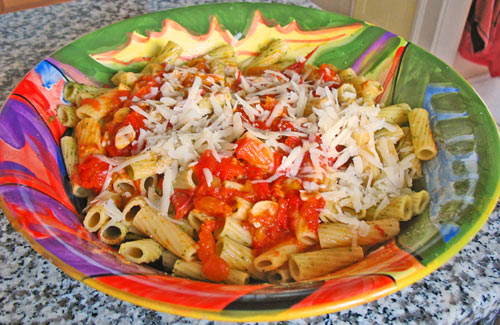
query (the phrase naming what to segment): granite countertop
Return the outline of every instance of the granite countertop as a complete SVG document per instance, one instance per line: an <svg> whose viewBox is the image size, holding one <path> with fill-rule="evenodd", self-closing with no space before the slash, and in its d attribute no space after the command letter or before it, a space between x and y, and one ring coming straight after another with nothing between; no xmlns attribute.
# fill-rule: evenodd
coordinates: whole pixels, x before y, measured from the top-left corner
<svg viewBox="0 0 500 325"><path fill-rule="evenodd" d="M293 321L297 324L322 323L385 323L389 322L454 324L480 322L486 324L492 323L500 308L500 208L498 204L488 222L474 239L459 253L446 264L422 280L400 291L370 303L337 313ZM89 287L71 278L35 252L19 233L15 232L0 210L0 306L0 323L50 323L166 323L210 323L149 310L117 299ZM25 73L53 51L87 33L115 22L149 12L202 3L221 2L212 1L172 0L168 1L138 0L126 1L82 0L19 12L0 15L0 106ZM308 0L295 0L291 1L272 1L315 7Z"/></svg>

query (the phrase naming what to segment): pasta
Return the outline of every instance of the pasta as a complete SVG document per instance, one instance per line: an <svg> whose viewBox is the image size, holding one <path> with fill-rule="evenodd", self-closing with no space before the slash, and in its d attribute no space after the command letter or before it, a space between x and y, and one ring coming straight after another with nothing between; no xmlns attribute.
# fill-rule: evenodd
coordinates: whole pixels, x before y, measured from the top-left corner
<svg viewBox="0 0 500 325"><path fill-rule="evenodd" d="M287 41L276 39L262 46L261 53L239 65L234 49L229 45L218 46L198 57L184 61L182 46L169 41L137 72L118 71L111 80L116 87L107 89L68 82L64 89L65 99L72 104L58 107L58 117L62 125L75 128L72 135L61 138L63 155L74 195L89 198L83 225L88 231L98 233L99 240L117 247L121 255L134 263L151 263L176 276L199 280L241 285L254 281L281 283L307 280L325 276L362 259L373 246L385 243L399 234L400 224L425 211L430 200L428 191L413 192L411 188L414 180L422 175L421 160L430 160L437 154L426 111L401 103L381 108L376 100L384 90L380 83L357 74L352 68L340 70L328 63L315 67L307 63L308 57L295 60L284 59L288 51Z"/></svg>

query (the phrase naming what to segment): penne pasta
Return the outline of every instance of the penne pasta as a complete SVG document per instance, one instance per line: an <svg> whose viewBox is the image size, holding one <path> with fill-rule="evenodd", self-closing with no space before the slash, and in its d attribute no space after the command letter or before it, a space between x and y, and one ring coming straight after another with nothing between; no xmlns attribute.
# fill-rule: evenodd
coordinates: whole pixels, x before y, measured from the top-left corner
<svg viewBox="0 0 500 325"><path fill-rule="evenodd" d="M361 246L369 246L384 242L395 237L399 232L400 229L398 220L394 219L380 219L382 220L367 221L368 229L367 234L362 234L359 229L353 229L350 225L339 223L323 223L318 226L318 233L319 241L321 248L341 247L352 246L354 242Z"/></svg>
<svg viewBox="0 0 500 325"><path fill-rule="evenodd" d="M147 204L146 200L142 197L138 196L131 198L124 207L122 211L122 213L125 217L126 218L122 221L129 226L133 224L133 220L137 214L141 209L142 208L146 206Z"/></svg>
<svg viewBox="0 0 500 325"><path fill-rule="evenodd" d="M248 228L243 225L239 220L228 216L225 220L223 228L216 232L216 236L219 238L223 237L227 237L234 240L243 245L250 247L252 246L252 236Z"/></svg>
<svg viewBox="0 0 500 325"><path fill-rule="evenodd" d="M167 43L157 55L151 58L141 72L143 74L155 73L155 72L163 70L161 64L165 63L169 65L174 65L177 61L183 50L179 45L172 41L168 41Z"/></svg>
<svg viewBox="0 0 500 325"><path fill-rule="evenodd" d="M253 59L247 67L247 71L252 68L257 67L267 67L277 62L285 55L289 47L285 40L279 39L270 42L262 51L258 56Z"/></svg>
<svg viewBox="0 0 500 325"><path fill-rule="evenodd" d="M286 264L288 260L290 255L297 253L300 251L299 245L295 239L290 239L275 246L269 249L258 256L254 260L254 265L257 270L263 272L268 272L279 268Z"/></svg>
<svg viewBox="0 0 500 325"><path fill-rule="evenodd" d="M387 122L393 124L402 125L408 122L408 114L411 109L409 105L405 103L388 106L381 109L378 117L383 119Z"/></svg>
<svg viewBox="0 0 500 325"><path fill-rule="evenodd" d="M425 210L428 206L430 202L430 197L429 193L425 190L424 190L417 192L413 192L410 194L412 209L412 216L418 215L424 212Z"/></svg>
<svg viewBox="0 0 500 325"><path fill-rule="evenodd" d="M127 233L127 225L124 223L119 221L109 220L100 228L98 233L99 239L107 244L112 245L117 245L124 241L125 237Z"/></svg>
<svg viewBox="0 0 500 325"><path fill-rule="evenodd" d="M99 230L110 218L108 214L105 212L103 207L96 205L92 207L91 207L87 213L83 221L83 224L86 229L91 232L95 232Z"/></svg>
<svg viewBox="0 0 500 325"><path fill-rule="evenodd" d="M190 278L202 281L209 281L203 273L202 268L201 262L195 261L191 262L187 262L179 259L175 262L173 270L173 275L180 277ZM248 283L249 279L248 273L233 269L231 269L227 278L223 282L228 284L243 285Z"/></svg>
<svg viewBox="0 0 500 325"><path fill-rule="evenodd" d="M70 102L76 105L76 98L79 93L84 93L88 94L93 97L96 97L105 93L110 89L97 87L92 85L80 84L74 81L70 81L65 84L63 90L63 96L65 100Z"/></svg>
<svg viewBox="0 0 500 325"><path fill-rule="evenodd" d="M84 118L77 123L76 130L76 136L78 147L78 152L79 162L83 163L88 156L98 154L104 154L104 149L102 146L101 128L96 120L91 118Z"/></svg>
<svg viewBox="0 0 500 325"><path fill-rule="evenodd" d="M418 159L423 160L430 160L434 158L437 154L437 148L432 135L428 113L425 109L421 108L411 110L408 114L408 116L414 151Z"/></svg>
<svg viewBox="0 0 500 325"><path fill-rule="evenodd" d="M295 281L302 281L325 275L352 264L360 260L364 257L363 249L357 245L353 247L342 247L318 250L310 252L291 255L289 262L289 270L292 277Z"/></svg>
<svg viewBox="0 0 500 325"><path fill-rule="evenodd" d="M373 207L367 210L367 213L365 219L368 220L383 219L392 218L396 219L400 221L407 221L411 219L412 215L412 198L408 195L402 195L391 199L389 204L382 209L378 209L377 207Z"/></svg>
<svg viewBox="0 0 500 325"><path fill-rule="evenodd" d="M184 260L189 261L194 260L194 256L198 248L198 246L195 241L175 224L167 218L162 216L154 209L148 206L142 207L133 220L133 225L142 232L155 240L165 248Z"/></svg>
<svg viewBox="0 0 500 325"><path fill-rule="evenodd" d="M58 106L57 117L59 121L63 126L70 127L75 127L77 124L79 120L77 116L76 115L76 108L72 106L63 105L59 105L61 106Z"/></svg>
<svg viewBox="0 0 500 325"><path fill-rule="evenodd" d="M82 105L76 109L76 114L78 118L82 119L91 118L97 120L99 120L111 112L115 108L116 102L115 98L120 95L121 90L116 88L108 91L94 98L88 102L82 100Z"/></svg>
<svg viewBox="0 0 500 325"><path fill-rule="evenodd" d="M149 154L144 159L132 163L128 166L126 168L128 175L134 180L142 179L157 174L162 173L168 167L170 163L168 159L164 155Z"/></svg>
<svg viewBox="0 0 500 325"><path fill-rule="evenodd" d="M281 267L277 269L269 271L267 274L267 281L270 283L274 284L278 284L292 282L293 280L289 270L288 264L286 264Z"/></svg>
<svg viewBox="0 0 500 325"><path fill-rule="evenodd" d="M161 257L164 250L157 242L151 239L142 239L140 240L127 242L120 245L119 253L123 256L128 260L140 264L145 263L149 263L153 262L157 260Z"/></svg>
<svg viewBox="0 0 500 325"><path fill-rule="evenodd" d="M175 264L179 259L176 255L165 249L166 250L163 250L161 258L162 260L162 266L168 270L171 271L173 270Z"/></svg>

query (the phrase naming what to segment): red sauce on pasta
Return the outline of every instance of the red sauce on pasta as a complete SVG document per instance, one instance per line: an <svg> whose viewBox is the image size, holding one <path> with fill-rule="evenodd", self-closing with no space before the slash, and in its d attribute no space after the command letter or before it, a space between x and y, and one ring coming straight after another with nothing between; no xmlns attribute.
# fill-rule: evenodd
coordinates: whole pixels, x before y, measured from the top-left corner
<svg viewBox="0 0 500 325"><path fill-rule="evenodd" d="M78 173L74 173L75 177L77 178L76 183L85 188L91 189L97 193L101 191L109 168L108 164L97 158L93 155L91 155L82 163L78 165Z"/></svg>

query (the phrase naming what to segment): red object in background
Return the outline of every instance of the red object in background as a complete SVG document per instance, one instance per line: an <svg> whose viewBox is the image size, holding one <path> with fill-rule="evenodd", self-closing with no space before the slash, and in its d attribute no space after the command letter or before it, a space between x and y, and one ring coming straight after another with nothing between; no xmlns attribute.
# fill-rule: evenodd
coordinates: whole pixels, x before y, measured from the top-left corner
<svg viewBox="0 0 500 325"><path fill-rule="evenodd" d="M474 0L471 7L459 48L459 53L465 58L475 63L487 66L492 77L496 77L500 76L500 0Z"/></svg>

